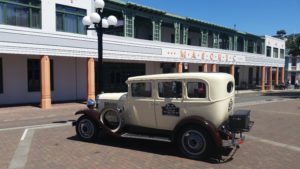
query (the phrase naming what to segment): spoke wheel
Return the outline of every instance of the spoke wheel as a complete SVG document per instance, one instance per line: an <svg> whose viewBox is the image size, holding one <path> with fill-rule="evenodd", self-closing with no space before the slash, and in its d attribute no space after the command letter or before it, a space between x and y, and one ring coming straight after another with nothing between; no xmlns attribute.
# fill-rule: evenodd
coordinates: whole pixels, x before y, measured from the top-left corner
<svg viewBox="0 0 300 169"><path fill-rule="evenodd" d="M181 130L177 138L178 145L182 153L186 156L193 159L202 159L206 158L210 155L211 147L211 143L210 139L208 135L205 131L200 128L194 127L189 127Z"/></svg>
<svg viewBox="0 0 300 169"><path fill-rule="evenodd" d="M91 141L97 138L99 131L98 127L93 120L89 118L86 116L81 116L78 120L76 126L76 130L77 136L81 139L85 141Z"/></svg>

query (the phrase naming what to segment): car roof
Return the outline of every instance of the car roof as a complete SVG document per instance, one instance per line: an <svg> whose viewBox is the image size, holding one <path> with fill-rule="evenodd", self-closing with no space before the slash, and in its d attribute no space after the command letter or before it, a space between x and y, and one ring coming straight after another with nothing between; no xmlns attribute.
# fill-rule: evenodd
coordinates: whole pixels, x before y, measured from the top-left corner
<svg viewBox="0 0 300 169"><path fill-rule="evenodd" d="M201 79L209 81L213 80L214 81L220 79L220 80L224 80L224 78L228 79L232 79L232 75L231 75L227 73L211 73L213 72L207 73L200 72L198 73L177 73L159 74L148 75L138 76L128 78L127 82L129 83L133 81L153 80L159 80L178 79Z"/></svg>

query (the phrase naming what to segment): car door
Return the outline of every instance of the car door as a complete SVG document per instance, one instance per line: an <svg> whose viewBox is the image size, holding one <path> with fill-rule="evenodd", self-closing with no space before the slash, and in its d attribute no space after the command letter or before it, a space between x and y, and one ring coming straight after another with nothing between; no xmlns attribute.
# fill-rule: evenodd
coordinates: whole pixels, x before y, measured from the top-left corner
<svg viewBox="0 0 300 169"><path fill-rule="evenodd" d="M128 108L128 123L132 125L146 127L150 128L154 128L156 127L156 123L154 109L154 102L152 86L153 86L152 82L148 81L138 81L140 82L135 82L131 83L129 87Z"/></svg>
<svg viewBox="0 0 300 169"><path fill-rule="evenodd" d="M155 85L157 90L156 94L155 103L155 111L156 115L157 127L159 129L168 130L172 130L175 126L179 119L182 118L183 114L184 114L182 106L183 100L183 82L179 80L164 80L162 81L157 81Z"/></svg>

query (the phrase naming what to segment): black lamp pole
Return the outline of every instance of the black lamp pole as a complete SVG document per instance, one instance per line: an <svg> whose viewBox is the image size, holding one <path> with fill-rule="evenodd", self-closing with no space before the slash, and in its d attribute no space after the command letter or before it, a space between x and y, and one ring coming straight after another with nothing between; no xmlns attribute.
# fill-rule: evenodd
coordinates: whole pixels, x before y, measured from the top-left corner
<svg viewBox="0 0 300 169"><path fill-rule="evenodd" d="M102 21L102 17L99 23L94 23L94 28L89 28L89 26L86 26L86 30L95 30L97 32L98 44L98 54L97 71L98 75L96 77L96 82L98 82L98 87L96 93L101 94L103 91L103 34ZM96 9L96 11L101 17L102 11L101 9Z"/></svg>
<svg viewBox="0 0 300 169"><path fill-rule="evenodd" d="M98 39L98 64L97 68L98 74L97 79L98 85L98 89L97 93L100 94L103 92L103 80L104 82L103 75L103 34L102 21L102 17L99 23L95 25L96 30ZM99 9L97 9L97 13L101 16L101 10Z"/></svg>

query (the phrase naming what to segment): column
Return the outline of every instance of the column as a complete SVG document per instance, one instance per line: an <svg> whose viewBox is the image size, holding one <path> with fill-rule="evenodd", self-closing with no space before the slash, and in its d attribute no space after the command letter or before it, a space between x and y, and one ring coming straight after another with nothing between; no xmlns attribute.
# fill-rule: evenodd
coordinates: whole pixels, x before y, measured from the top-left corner
<svg viewBox="0 0 300 169"><path fill-rule="evenodd" d="M124 36L127 37L133 37L134 39L134 20L135 18L133 14L127 11L125 12L124 13Z"/></svg>
<svg viewBox="0 0 300 169"><path fill-rule="evenodd" d="M217 68L216 64L212 64L211 67L211 72L217 72Z"/></svg>
<svg viewBox="0 0 300 169"><path fill-rule="evenodd" d="M48 56L42 56L40 60L41 66L41 102L40 107L44 109L51 108L51 90L50 73L50 60Z"/></svg>
<svg viewBox="0 0 300 169"><path fill-rule="evenodd" d="M285 71L283 66L281 69L281 80L280 80L282 84L285 84L284 75Z"/></svg>
<svg viewBox="0 0 300 169"><path fill-rule="evenodd" d="M253 53L257 53L257 42L255 41L253 41Z"/></svg>
<svg viewBox="0 0 300 169"><path fill-rule="evenodd" d="M152 21L153 27L153 40L156 41L161 41L161 30L162 20L154 20Z"/></svg>
<svg viewBox="0 0 300 169"><path fill-rule="evenodd" d="M269 67L268 70L268 90L272 90L272 67Z"/></svg>
<svg viewBox="0 0 300 169"><path fill-rule="evenodd" d="M176 22L174 24L175 33L174 37L175 35L175 43L179 44L180 42L180 23Z"/></svg>
<svg viewBox="0 0 300 169"><path fill-rule="evenodd" d="M261 69L261 91L264 92L265 88L265 66L262 66Z"/></svg>
<svg viewBox="0 0 300 169"><path fill-rule="evenodd" d="M188 44L188 34L189 28L186 26L184 26L183 29L183 44L189 45Z"/></svg>
<svg viewBox="0 0 300 169"><path fill-rule="evenodd" d="M88 58L87 61L87 100L91 99L95 101L95 63L93 58Z"/></svg>
<svg viewBox="0 0 300 169"><path fill-rule="evenodd" d="M203 65L203 72L208 72L208 65L209 64L205 63Z"/></svg>
<svg viewBox="0 0 300 169"><path fill-rule="evenodd" d="M206 47L208 46L208 31L204 30L202 30L201 33L202 37L201 46Z"/></svg>
<svg viewBox="0 0 300 169"><path fill-rule="evenodd" d="M229 35L229 50L234 50L233 43L233 36L231 35Z"/></svg>
<svg viewBox="0 0 300 169"><path fill-rule="evenodd" d="M234 65L230 65L230 73L233 77L235 73L235 66Z"/></svg>
<svg viewBox="0 0 300 169"><path fill-rule="evenodd" d="M219 48L219 33L213 33L213 47L215 48Z"/></svg>
<svg viewBox="0 0 300 169"><path fill-rule="evenodd" d="M245 37L244 40L244 52L248 52L248 41Z"/></svg>
<svg viewBox="0 0 300 169"><path fill-rule="evenodd" d="M181 62L176 64L178 65L176 66L177 68L177 73L182 73L183 71L183 63Z"/></svg>
<svg viewBox="0 0 300 169"><path fill-rule="evenodd" d="M232 50L237 51L237 48L238 36L234 35L234 49Z"/></svg>
<svg viewBox="0 0 300 169"><path fill-rule="evenodd" d="M278 86L279 84L279 67L276 67L276 71L275 80L275 85Z"/></svg>

